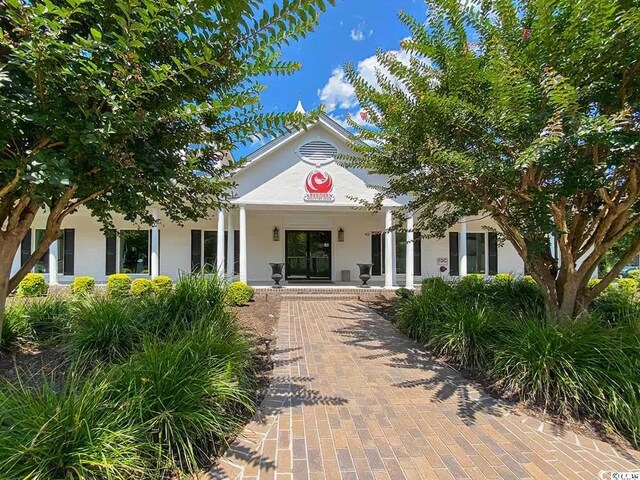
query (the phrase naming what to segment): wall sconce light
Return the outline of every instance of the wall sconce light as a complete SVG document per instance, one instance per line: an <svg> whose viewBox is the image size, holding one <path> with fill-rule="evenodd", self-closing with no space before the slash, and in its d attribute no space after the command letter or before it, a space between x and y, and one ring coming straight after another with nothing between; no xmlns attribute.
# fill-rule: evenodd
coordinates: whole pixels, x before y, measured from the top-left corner
<svg viewBox="0 0 640 480"><path fill-rule="evenodd" d="M344 242L345 235L344 237L344 235L345 233L342 227L340 227L338 231L338 242Z"/></svg>
<svg viewBox="0 0 640 480"><path fill-rule="evenodd" d="M276 242L280 241L280 233L278 228L276 225L273 230L273 241Z"/></svg>

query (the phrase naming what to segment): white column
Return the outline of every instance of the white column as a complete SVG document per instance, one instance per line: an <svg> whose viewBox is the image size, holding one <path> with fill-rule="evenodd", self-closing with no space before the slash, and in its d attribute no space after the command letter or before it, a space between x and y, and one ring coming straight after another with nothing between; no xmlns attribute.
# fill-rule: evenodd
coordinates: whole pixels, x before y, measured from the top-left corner
<svg viewBox="0 0 640 480"><path fill-rule="evenodd" d="M246 215L246 210L244 205L239 207L239 264L239 281L246 283L247 281L247 238Z"/></svg>
<svg viewBox="0 0 640 480"><path fill-rule="evenodd" d="M58 283L58 240L56 240L49 246L49 285L57 285Z"/></svg>
<svg viewBox="0 0 640 480"><path fill-rule="evenodd" d="M225 225L224 210L220 209L218 212L217 235L216 265L216 269L220 278L224 278L225 272L225 252L224 243Z"/></svg>
<svg viewBox="0 0 640 480"><path fill-rule="evenodd" d="M412 213L407 217L406 224L406 265L405 269L406 273L405 286L408 289L414 289L414 234L413 230L414 226L414 219Z"/></svg>
<svg viewBox="0 0 640 480"><path fill-rule="evenodd" d="M155 221L152 226L151 233L151 250L150 267L151 279L156 278L159 274L159 230L157 221L158 219L157 212L154 210L153 215Z"/></svg>
<svg viewBox="0 0 640 480"><path fill-rule="evenodd" d="M226 256L226 277L228 282L232 282L234 277L234 267L235 249L234 240L235 236L234 233L233 210L229 210L227 213L227 231L228 239Z"/></svg>
<svg viewBox="0 0 640 480"><path fill-rule="evenodd" d="M467 264L467 228L466 219L462 218L460 221L459 248L459 259L460 263L459 268L459 276L466 276L468 271Z"/></svg>
<svg viewBox="0 0 640 480"><path fill-rule="evenodd" d="M390 231L392 227L392 212L390 208L386 208L385 211L385 235L384 233L385 241L385 288L389 288L393 287L393 280L394 276L393 267L393 240L392 236L394 232Z"/></svg>

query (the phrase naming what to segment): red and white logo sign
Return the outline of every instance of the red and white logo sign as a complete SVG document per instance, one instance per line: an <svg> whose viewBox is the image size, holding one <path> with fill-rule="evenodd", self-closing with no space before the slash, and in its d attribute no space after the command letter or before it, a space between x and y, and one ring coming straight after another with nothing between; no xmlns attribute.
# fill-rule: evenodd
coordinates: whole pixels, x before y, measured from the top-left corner
<svg viewBox="0 0 640 480"><path fill-rule="evenodd" d="M306 193L304 197L304 201L334 201L335 197L333 194L333 180L331 176L328 172L317 169L310 172L306 178L305 183L305 189Z"/></svg>

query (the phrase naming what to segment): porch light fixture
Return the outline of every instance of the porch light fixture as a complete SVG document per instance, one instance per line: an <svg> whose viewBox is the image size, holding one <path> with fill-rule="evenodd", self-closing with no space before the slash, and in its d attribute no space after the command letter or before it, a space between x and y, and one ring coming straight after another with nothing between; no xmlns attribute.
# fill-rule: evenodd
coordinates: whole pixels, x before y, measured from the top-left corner
<svg viewBox="0 0 640 480"><path fill-rule="evenodd" d="M344 242L344 233L345 233L342 227L340 227L338 231L338 242Z"/></svg>
<svg viewBox="0 0 640 480"><path fill-rule="evenodd" d="M273 241L276 242L280 241L280 233L278 228L276 225L273 230Z"/></svg>

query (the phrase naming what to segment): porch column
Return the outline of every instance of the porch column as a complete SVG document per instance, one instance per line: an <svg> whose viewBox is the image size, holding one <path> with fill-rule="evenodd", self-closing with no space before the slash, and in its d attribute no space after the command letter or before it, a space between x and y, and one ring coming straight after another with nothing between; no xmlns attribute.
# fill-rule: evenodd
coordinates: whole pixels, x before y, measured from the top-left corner
<svg viewBox="0 0 640 480"><path fill-rule="evenodd" d="M156 210L153 213L154 220L155 220L151 230L151 248L150 269L151 279L156 278L159 274L159 230L157 220L158 222L158 216Z"/></svg>
<svg viewBox="0 0 640 480"><path fill-rule="evenodd" d="M406 274L405 287L408 289L414 289L414 234L413 230L414 226L414 218L412 213L407 217L406 224L406 263L405 270Z"/></svg>
<svg viewBox="0 0 640 480"><path fill-rule="evenodd" d="M225 229L225 225L224 210L220 209L218 212L217 237L216 264L216 269L220 278L224 278L225 272L225 252L224 245Z"/></svg>
<svg viewBox="0 0 640 480"><path fill-rule="evenodd" d="M239 281L246 283L247 281L247 242L246 219L246 210L244 205L239 206L239 264Z"/></svg>
<svg viewBox="0 0 640 480"><path fill-rule="evenodd" d="M392 221L393 221L391 208L386 208L385 211L385 282L384 287L389 288L393 287L393 279L394 275L393 268L393 240L392 236L394 232L390 231L392 227Z"/></svg>
<svg viewBox="0 0 640 480"><path fill-rule="evenodd" d="M467 264L467 228L466 219L462 218L460 221L460 228L459 255L460 259L459 274L461 277L466 276L468 271Z"/></svg>
<svg viewBox="0 0 640 480"><path fill-rule="evenodd" d="M229 210L227 213L227 230L228 240L227 244L226 273L226 277L228 282L232 282L234 277L234 269L235 249L234 240L235 236L234 233L233 210Z"/></svg>
<svg viewBox="0 0 640 480"><path fill-rule="evenodd" d="M48 258L49 266L49 285L58 285L58 240L54 240L51 244L49 248L49 260Z"/></svg>

